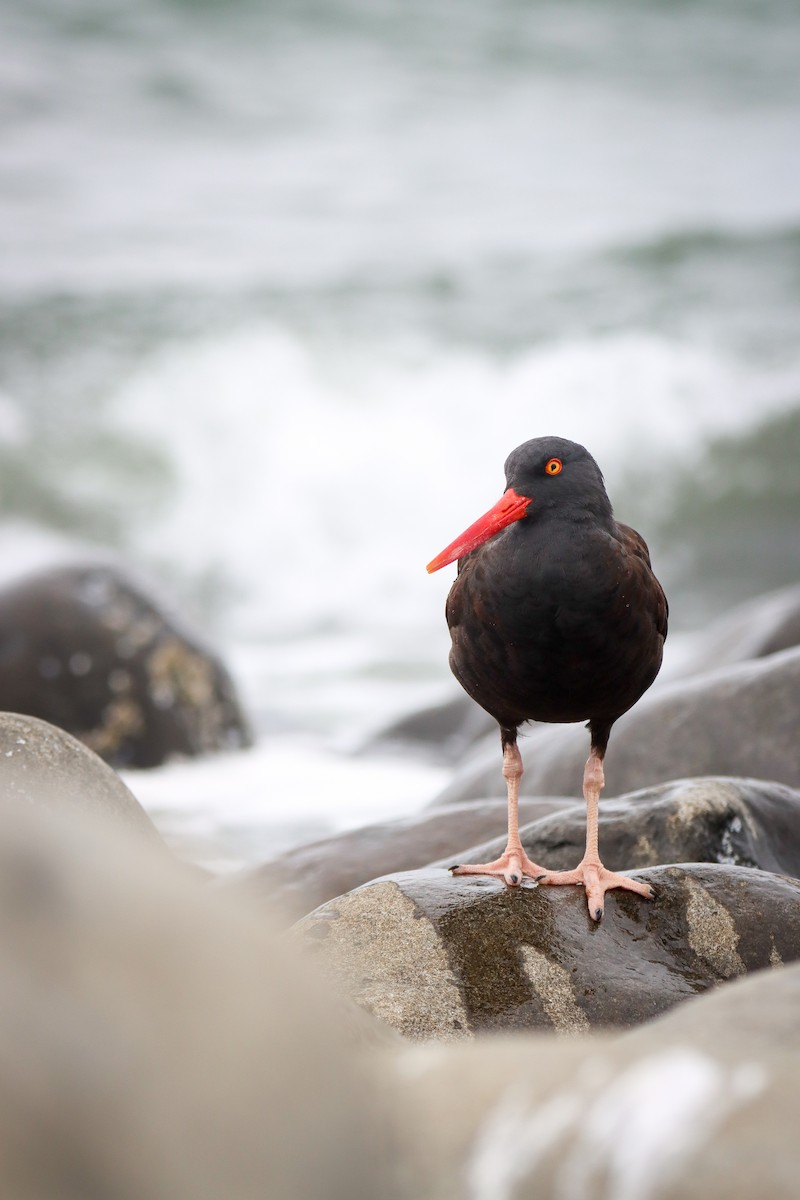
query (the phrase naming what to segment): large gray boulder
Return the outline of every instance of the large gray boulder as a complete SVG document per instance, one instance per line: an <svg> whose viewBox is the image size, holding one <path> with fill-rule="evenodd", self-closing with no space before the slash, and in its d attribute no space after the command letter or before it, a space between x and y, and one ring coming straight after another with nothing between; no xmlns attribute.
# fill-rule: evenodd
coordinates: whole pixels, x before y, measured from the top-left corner
<svg viewBox="0 0 800 1200"><path fill-rule="evenodd" d="M322 906L294 926L295 935L355 1001L411 1040L455 1040L499 1029L543 1029L569 1033L638 1024L727 979L800 958L800 880L735 866L685 864L632 873L656 889L653 902L627 892L608 892L603 923L597 924L589 917L582 888L507 887L496 879L454 876L435 868L385 877Z"/></svg>
<svg viewBox="0 0 800 1200"><path fill-rule="evenodd" d="M174 756L191 756L250 744L250 735L230 676L219 658L197 637L116 567L102 563L51 568L24 579L0 591L0 708L41 718L72 733L115 767L152 767Z"/></svg>
<svg viewBox="0 0 800 1200"><path fill-rule="evenodd" d="M352 1028L348 1029L321 983L259 919L197 884L135 839L122 839L77 813L61 819L46 811L2 806L0 818L0 1195L16 1200L218 1200L225 1196L241 1200L337 1200L398 1194L385 1166L389 1145L381 1095L358 1065Z"/></svg>
<svg viewBox="0 0 800 1200"><path fill-rule="evenodd" d="M647 695L613 727L605 767L605 796L613 796L684 776L729 775L767 779L800 788L800 648L794 648L771 656L678 681ZM524 729L519 743L525 766L522 795L578 795L589 743L584 727L536 725ZM492 737L479 744L471 758L434 802L443 805L504 794L498 739Z"/></svg>

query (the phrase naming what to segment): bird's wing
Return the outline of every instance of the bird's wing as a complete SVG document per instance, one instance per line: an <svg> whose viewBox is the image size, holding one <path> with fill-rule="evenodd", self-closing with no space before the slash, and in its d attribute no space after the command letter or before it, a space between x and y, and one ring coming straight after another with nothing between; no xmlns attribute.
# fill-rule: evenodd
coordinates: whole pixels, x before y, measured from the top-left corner
<svg viewBox="0 0 800 1200"><path fill-rule="evenodd" d="M633 528L621 523L617 523L618 534L626 552L643 565L638 570L644 581L647 576L653 584L651 588L655 609L656 628L665 640L667 635L669 610L667 598L659 582L653 573L648 546L643 537Z"/></svg>

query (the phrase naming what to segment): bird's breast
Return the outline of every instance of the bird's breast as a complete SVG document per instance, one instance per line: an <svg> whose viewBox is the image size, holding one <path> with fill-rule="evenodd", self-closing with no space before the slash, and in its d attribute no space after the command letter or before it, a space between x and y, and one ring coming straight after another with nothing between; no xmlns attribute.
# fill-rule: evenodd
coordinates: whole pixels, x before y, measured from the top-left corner
<svg viewBox="0 0 800 1200"><path fill-rule="evenodd" d="M451 668L473 698L501 721L538 720L560 722L583 720L602 715L618 716L634 703L653 680L660 664L663 638L657 632L647 577L637 573L637 566L609 537L581 538L578 532L571 539L562 534L548 543L547 539L509 539L466 562L452 589L447 613L452 637Z"/></svg>

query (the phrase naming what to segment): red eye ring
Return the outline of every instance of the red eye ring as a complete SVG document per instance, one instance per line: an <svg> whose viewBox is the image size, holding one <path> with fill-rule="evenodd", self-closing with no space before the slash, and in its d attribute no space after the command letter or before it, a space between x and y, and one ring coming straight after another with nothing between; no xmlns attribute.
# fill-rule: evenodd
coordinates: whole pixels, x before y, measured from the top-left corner
<svg viewBox="0 0 800 1200"><path fill-rule="evenodd" d="M551 458L547 463L545 467L545 472L549 475L554 476L560 473L563 468L563 464L561 460L557 458Z"/></svg>

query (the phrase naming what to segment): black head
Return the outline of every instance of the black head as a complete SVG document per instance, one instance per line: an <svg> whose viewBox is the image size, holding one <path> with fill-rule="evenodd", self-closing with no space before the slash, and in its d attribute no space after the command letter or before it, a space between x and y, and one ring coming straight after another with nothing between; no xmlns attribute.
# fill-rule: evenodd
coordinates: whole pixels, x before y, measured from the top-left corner
<svg viewBox="0 0 800 1200"><path fill-rule="evenodd" d="M613 517L600 470L592 456L579 444L555 436L530 440L515 449L505 462L507 490L498 502L467 529L428 564L427 571L432 572L470 553L515 521L526 527L545 516L557 514L572 522L591 521L610 525Z"/></svg>
<svg viewBox="0 0 800 1200"><path fill-rule="evenodd" d="M596 517L612 517L611 505L606 493L602 474L595 460L582 445L562 438L552 436L532 439L517 447L508 457L505 464L507 487L513 488L515 492L533 500L527 519L534 520L541 511L556 509L575 515L582 513Z"/></svg>

